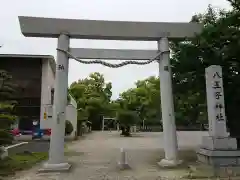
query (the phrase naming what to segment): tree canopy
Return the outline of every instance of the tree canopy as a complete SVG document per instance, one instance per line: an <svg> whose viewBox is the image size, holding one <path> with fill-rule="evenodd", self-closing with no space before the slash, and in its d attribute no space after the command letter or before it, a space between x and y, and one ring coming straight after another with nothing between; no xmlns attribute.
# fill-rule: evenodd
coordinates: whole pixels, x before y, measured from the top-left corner
<svg viewBox="0 0 240 180"><path fill-rule="evenodd" d="M210 5L206 14L200 14L193 17L191 21L199 22L204 24L204 28L201 34L190 40L183 42L172 42L171 46L172 50L172 57L171 61L173 68L173 74L175 99L177 107L177 113L185 114L187 119L190 123L202 121L206 121L206 98L205 75L205 68L211 65L221 65L223 69L223 78L225 98L226 112L228 124L232 134L238 122L238 105L240 102L240 97L237 95L240 90L239 82L240 83L239 69L240 67L239 60L240 54L239 50L240 42L240 33L239 28L240 24L239 17L240 14L239 9L239 1L231 1L234 10L228 11L220 10L216 11ZM185 108L181 109L181 104L183 104Z"/></svg>
<svg viewBox="0 0 240 180"><path fill-rule="evenodd" d="M157 78L153 76L150 77L144 80L140 80L135 83L135 87L128 90L120 94L120 96L118 100L117 101L122 109L127 110L138 112L139 116L141 120L148 120L145 124L160 125L161 116L160 107L160 83L159 78Z"/></svg>
<svg viewBox="0 0 240 180"><path fill-rule="evenodd" d="M16 91L16 86L12 83L11 82L11 75L7 72L3 70L0 70L0 147L5 145L7 144L11 144L13 139L13 135L12 137L10 130L11 130L11 125L14 124L16 117L15 115L14 117L14 107L16 103L14 100L10 100L12 99L14 94Z"/></svg>
<svg viewBox="0 0 240 180"><path fill-rule="evenodd" d="M82 120L87 119L92 122L93 125L93 129L100 129L101 127L101 117L106 114L111 114L112 109L110 107L111 103L112 90L111 92L112 87L112 83L106 83L102 74L101 74L97 72L90 74L88 78L78 80L77 82L73 82L70 87L69 92L74 96L77 101L78 109L78 116L79 120Z"/></svg>

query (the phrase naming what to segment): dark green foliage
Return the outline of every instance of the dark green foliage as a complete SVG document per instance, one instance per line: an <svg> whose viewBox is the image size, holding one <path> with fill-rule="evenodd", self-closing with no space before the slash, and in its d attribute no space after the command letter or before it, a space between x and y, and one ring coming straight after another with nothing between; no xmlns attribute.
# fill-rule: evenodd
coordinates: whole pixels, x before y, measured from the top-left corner
<svg viewBox="0 0 240 180"><path fill-rule="evenodd" d="M121 110L117 113L117 120L120 124L121 125L126 126L130 126L138 123L139 122L139 118L137 114L135 114L137 113L133 111Z"/></svg>
<svg viewBox="0 0 240 180"><path fill-rule="evenodd" d="M12 137L10 130L11 130L11 125L14 124L16 118L13 114L14 110L14 107L16 103L13 99L12 101L15 91L16 93L16 86L11 82L11 78L12 78L6 71L2 70L0 70L0 147L4 145L11 144L13 139L13 135Z"/></svg>
<svg viewBox="0 0 240 180"><path fill-rule="evenodd" d="M11 134L9 129L0 129L0 145L8 145L12 143L13 138L12 134Z"/></svg>
<svg viewBox="0 0 240 180"><path fill-rule="evenodd" d="M111 107L111 103L110 99L112 95L111 89L112 87L111 83L105 83L104 76L99 73L96 72L89 75L89 77L85 79L81 79L76 82L72 83L69 90L71 94L77 101L79 111L78 112L78 120L83 120L87 119L92 122L92 126L93 130L98 130L101 128L101 124L102 116L115 116L114 108Z"/></svg>
<svg viewBox="0 0 240 180"><path fill-rule="evenodd" d="M120 124L122 131L122 135L129 136L130 136L130 127L133 125L137 124L139 122L139 118L137 114L135 113L137 112L124 110L119 110L117 114L117 120Z"/></svg>
<svg viewBox="0 0 240 180"><path fill-rule="evenodd" d="M202 33L195 38L187 42L172 42L171 46L173 51L172 62L174 77L173 79L176 109L177 114L177 122L181 121L187 124L206 123L206 93L205 86L205 68L211 65L221 65L223 69L223 78L225 99L226 113L229 128L232 136L240 137L239 130L240 125L238 115L240 100L239 91L240 93L240 50L239 52L240 44L240 20L239 1L235 0L230 1L235 9L228 11L221 10L217 11L209 6L207 13L205 14L194 16L193 21L204 23L205 26Z"/></svg>
<svg viewBox="0 0 240 180"><path fill-rule="evenodd" d="M161 114L160 99L160 83L159 78L154 77L150 77L144 80L140 80L135 83L136 88L132 88L120 94L120 98L115 102L119 104L121 110L122 109L128 111L133 111L138 113L139 117L141 120L145 120L146 124L152 124L158 120L159 124L157 125L160 125Z"/></svg>
<svg viewBox="0 0 240 180"><path fill-rule="evenodd" d="M65 123L65 135L70 135L73 131L74 129L72 123L68 120L66 120Z"/></svg>
<svg viewBox="0 0 240 180"><path fill-rule="evenodd" d="M48 158L48 153L44 152L45 153L36 153L32 152L34 153L22 153L13 155L1 161L0 166L0 177L6 176L13 175L18 171L29 169L31 168L38 163Z"/></svg>

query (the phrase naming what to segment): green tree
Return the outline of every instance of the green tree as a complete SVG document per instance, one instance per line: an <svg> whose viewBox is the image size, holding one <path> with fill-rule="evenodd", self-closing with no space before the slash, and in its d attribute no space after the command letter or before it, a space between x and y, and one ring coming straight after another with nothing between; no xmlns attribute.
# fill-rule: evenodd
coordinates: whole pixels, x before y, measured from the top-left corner
<svg viewBox="0 0 240 180"><path fill-rule="evenodd" d="M16 103L13 99L13 95L15 92L15 86L12 82L11 84L11 79L12 77L6 71L2 70L0 70L0 147L5 145L7 144L11 144L13 139L13 137L10 132L11 128L11 125L14 124L16 118L17 117L13 115L14 113L14 107Z"/></svg>
<svg viewBox="0 0 240 180"><path fill-rule="evenodd" d="M182 42L172 42L171 46L172 50L172 57L171 61L173 68L173 79L176 109L178 113L178 119L184 117L189 123L198 122L206 122L206 105L205 72L205 68L211 65L221 65L223 69L223 77L225 96L226 113L229 126L231 130L231 135L236 136L240 136L236 127L239 127L238 114L238 106L240 102L240 97L235 95L240 92L240 77L239 73L240 69L239 59L240 55L239 49L240 43L239 41L240 37L240 23L239 18L240 14L239 9L239 1L230 1L235 8L231 11L215 10L210 6L209 6L207 13L194 16L191 21L204 23L204 27L202 33L193 39Z"/></svg>
<svg viewBox="0 0 240 180"><path fill-rule="evenodd" d="M122 127L122 135L126 136L130 136L130 127L133 125L137 124L139 121L139 116L135 113L137 112L125 110L119 110L117 114L117 121L119 122L121 127Z"/></svg>
<svg viewBox="0 0 240 180"><path fill-rule="evenodd" d="M137 112L139 116L142 121L146 119L145 124L154 124L160 125L161 114L160 109L160 83L159 78L157 78L152 76L144 80L140 80L135 83L136 87L129 89L126 91L120 94L120 98L116 101L118 102L121 109L125 109L127 111L133 111Z"/></svg>
<svg viewBox="0 0 240 180"><path fill-rule="evenodd" d="M238 0L228 0L228 2L230 2L232 6L234 9L234 10L239 11L240 11L240 1Z"/></svg>
<svg viewBox="0 0 240 180"><path fill-rule="evenodd" d="M70 135L73 131L74 129L72 124L71 121L67 120L65 122L65 135Z"/></svg>
<svg viewBox="0 0 240 180"><path fill-rule="evenodd" d="M77 82L72 83L69 90L70 92L74 97L77 101L79 111L78 112L78 119L81 120L87 119L92 122L92 125L93 129L98 129L98 131L101 127L101 119L103 115L107 115L111 113L111 102L112 90L111 92L112 87L111 83L106 83L102 74L101 74L97 72L90 74L88 78L78 80Z"/></svg>

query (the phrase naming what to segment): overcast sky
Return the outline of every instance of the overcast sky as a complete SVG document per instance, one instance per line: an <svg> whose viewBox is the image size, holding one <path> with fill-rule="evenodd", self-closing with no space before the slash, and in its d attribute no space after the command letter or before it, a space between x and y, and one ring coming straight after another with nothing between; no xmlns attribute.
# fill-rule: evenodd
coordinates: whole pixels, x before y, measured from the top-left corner
<svg viewBox="0 0 240 180"><path fill-rule="evenodd" d="M56 55L56 39L27 38L22 35L20 31L18 20L18 15L25 16L55 17L81 19L104 20L141 21L172 22L174 21L183 22L188 22L194 14L205 12L209 3L216 7L229 9L229 5L226 0L0 0L1 4L0 9L0 20L1 24L0 33L0 45L4 45L0 49L0 53L43 54ZM113 99L117 98L120 92L134 86L134 82L152 75L156 76L158 73L158 68L156 63L140 67L132 65L118 69L112 69L98 65L83 65L70 59L69 85L74 81L86 77L92 72L96 72L97 71L104 74L106 81L111 81L113 84ZM156 42L133 42L86 40L71 40L71 47L99 48L150 49L156 49L157 47Z"/></svg>

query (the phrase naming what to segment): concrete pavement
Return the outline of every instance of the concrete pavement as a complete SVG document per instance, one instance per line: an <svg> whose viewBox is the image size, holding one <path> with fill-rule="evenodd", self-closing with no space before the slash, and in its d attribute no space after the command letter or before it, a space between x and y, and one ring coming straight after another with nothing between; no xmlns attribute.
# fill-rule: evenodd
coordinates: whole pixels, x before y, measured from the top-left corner
<svg viewBox="0 0 240 180"><path fill-rule="evenodd" d="M157 162L163 157L163 134L159 132L145 132L137 133L132 137L120 137L119 132L108 132L93 132L92 134L88 134L85 139L72 142L68 147L68 151L74 152L67 157L69 162L73 163L73 169L67 173L36 173L39 167L35 167L32 169L18 174L18 176L10 178L16 180L86 180L119 179L119 180L123 179L154 180L162 176L173 176L171 172L161 169L157 166ZM208 132L178 132L179 148L182 149L195 149L201 142L201 137ZM124 148L127 153L129 165L131 166L131 170L122 171L118 169L117 164L120 154L120 148ZM187 171L180 170L175 174L179 177L185 175Z"/></svg>

